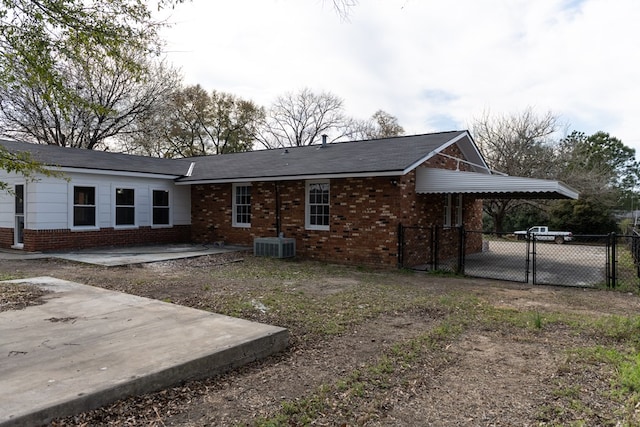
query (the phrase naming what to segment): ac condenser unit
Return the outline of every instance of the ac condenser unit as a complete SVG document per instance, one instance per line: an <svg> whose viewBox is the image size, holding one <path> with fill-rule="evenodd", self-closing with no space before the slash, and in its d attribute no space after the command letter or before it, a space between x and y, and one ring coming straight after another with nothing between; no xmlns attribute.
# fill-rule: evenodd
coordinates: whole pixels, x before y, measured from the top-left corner
<svg viewBox="0 0 640 427"><path fill-rule="evenodd" d="M254 256L263 256L281 258L289 258L295 256L295 238L272 237L254 238Z"/></svg>

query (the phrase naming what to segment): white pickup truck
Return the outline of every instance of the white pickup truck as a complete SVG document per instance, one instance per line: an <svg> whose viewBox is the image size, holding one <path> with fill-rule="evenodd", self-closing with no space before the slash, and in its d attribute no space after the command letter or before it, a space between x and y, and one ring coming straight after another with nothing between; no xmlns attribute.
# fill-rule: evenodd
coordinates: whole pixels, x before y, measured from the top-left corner
<svg viewBox="0 0 640 427"><path fill-rule="evenodd" d="M569 241L573 240L572 232L556 231L549 231L548 226L535 226L525 230L515 231L514 234L518 240L523 240L529 235L537 240L542 241L553 241L557 244L562 244Z"/></svg>

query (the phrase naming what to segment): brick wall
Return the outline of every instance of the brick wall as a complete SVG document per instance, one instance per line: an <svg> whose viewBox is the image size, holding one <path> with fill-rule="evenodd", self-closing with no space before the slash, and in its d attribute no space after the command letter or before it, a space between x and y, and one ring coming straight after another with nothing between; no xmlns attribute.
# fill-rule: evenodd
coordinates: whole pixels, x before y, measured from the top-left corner
<svg viewBox="0 0 640 427"><path fill-rule="evenodd" d="M45 251L79 249L103 246L128 246L152 244L188 243L190 239L190 226L175 226L168 228L160 228L142 227L135 229L118 230L111 228L104 228L99 230L85 231L72 231L67 229L49 230L24 230L24 251ZM4 238L0 244L5 245Z"/></svg>
<svg viewBox="0 0 640 427"><path fill-rule="evenodd" d="M395 267L397 263L398 238L397 233L398 224L430 226L436 224L442 224L444 195L415 194L415 172L403 177L332 179L330 187L330 231L305 230L305 185L304 181L270 182L258 182L252 184L252 220L250 228L232 227L232 184L214 185L193 185L192 190L192 241L201 243L220 241L230 244L251 246L255 237L277 236L278 230L283 233L285 237L295 238L297 253L301 257L325 261L361 265ZM466 224L481 224L480 203L469 197L464 197L464 220ZM279 209L275 208L278 199Z"/></svg>
<svg viewBox="0 0 640 427"><path fill-rule="evenodd" d="M361 265L395 267L397 263L398 239L398 224L424 226L443 225L445 195L439 194L416 194L415 189L416 172L412 171L403 177L343 178L330 180L330 231L305 230L305 181L253 182L251 191L252 215L250 228L232 227L232 184L193 185L191 197L192 203L192 216L191 237L194 242L205 243L223 241L227 244L252 246L254 238L276 236L281 232L287 237L295 238L297 254L301 257L325 261ZM464 225L481 230L481 203L469 195L463 198ZM467 170L469 166L443 156L435 156L423 165L432 167ZM443 151L448 155L462 157L456 145Z"/></svg>
<svg viewBox="0 0 640 427"><path fill-rule="evenodd" d="M395 266L397 261L397 232L400 188L395 184L399 178L356 178L332 179L330 187L330 231L305 230L305 181L257 182L252 184L252 219L250 228L232 227L232 184L216 185L193 185L192 190L192 240L202 242L224 241L229 244L252 245L255 237L278 236L278 228L287 237L295 238L297 254L305 258L362 265L382 265Z"/></svg>
<svg viewBox="0 0 640 427"><path fill-rule="evenodd" d="M14 240L13 229L11 228L0 228L0 247L3 248L9 248L14 244Z"/></svg>

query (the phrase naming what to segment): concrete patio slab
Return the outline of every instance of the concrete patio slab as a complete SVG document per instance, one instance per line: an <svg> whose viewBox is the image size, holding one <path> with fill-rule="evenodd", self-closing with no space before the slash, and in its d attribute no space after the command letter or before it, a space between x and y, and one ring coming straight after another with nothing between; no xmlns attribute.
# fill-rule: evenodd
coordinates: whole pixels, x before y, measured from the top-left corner
<svg viewBox="0 0 640 427"><path fill-rule="evenodd" d="M247 248L233 247L213 247L201 245L193 245L189 244L179 245L176 244L172 245L164 245L133 247L111 248L95 248L70 252L50 253L50 257L110 267L115 266L128 265L197 257L214 254L218 254L232 252L242 250Z"/></svg>
<svg viewBox="0 0 640 427"><path fill-rule="evenodd" d="M2 282L31 284L52 291L44 297L45 304L0 313L0 426L32 426L46 423L53 419L92 409L130 395L150 392L191 379L211 376L283 350L287 347L288 333L286 329L262 324L48 277Z"/></svg>
<svg viewBox="0 0 640 427"><path fill-rule="evenodd" d="M223 247L191 244L170 244L166 245L156 245L121 247L100 247L73 251L57 252L27 252L16 250L0 249L0 259L9 259L13 260L26 259L36 259L55 258L110 267L128 265L197 257L208 255L241 251L251 249L246 247L228 246Z"/></svg>

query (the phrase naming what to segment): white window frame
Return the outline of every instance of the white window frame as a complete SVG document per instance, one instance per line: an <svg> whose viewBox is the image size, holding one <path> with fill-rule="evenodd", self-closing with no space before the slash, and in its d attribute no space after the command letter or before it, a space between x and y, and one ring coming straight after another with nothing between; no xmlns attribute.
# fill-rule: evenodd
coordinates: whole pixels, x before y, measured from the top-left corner
<svg viewBox="0 0 640 427"><path fill-rule="evenodd" d="M161 228L172 227L172 217L173 213L172 204L172 193L169 189L165 188L151 188L150 191L151 192L150 197L151 210L150 215L150 223L153 228ZM154 212L156 208L164 208L168 209L168 224L161 223L156 224L154 221ZM167 202L167 206L155 205L154 202L154 192L157 191L166 192L168 201Z"/></svg>
<svg viewBox="0 0 640 427"><path fill-rule="evenodd" d="M462 226L463 224L463 197L462 193L457 195L456 208L456 226Z"/></svg>
<svg viewBox="0 0 640 427"><path fill-rule="evenodd" d="M252 213L251 210L252 200L251 187L251 183L234 183L232 186L232 226L242 228L251 228L251 217ZM249 204L239 204L238 202L237 193L238 189L243 189L249 187ZM249 213L248 211L249 222L239 222L237 209L241 207L247 207L248 205ZM242 215L247 215L246 213L242 213Z"/></svg>
<svg viewBox="0 0 640 427"><path fill-rule="evenodd" d="M326 231L330 230L330 222L331 218L330 207L331 201L330 180L311 180L305 182L305 228L308 230L315 230ZM321 203L311 203L310 198L310 191L312 186L317 184L326 184L328 188L327 200L327 204ZM312 206L323 206L326 205L328 209L327 214L327 220L328 224L324 225L312 224L311 217L311 210Z"/></svg>
<svg viewBox="0 0 640 427"><path fill-rule="evenodd" d="M16 191L17 186L22 186L22 212L21 214L16 211L16 200L17 192L13 196L13 210L14 214L13 227L14 232L12 248L19 249L23 249L24 245L24 230L26 229L27 219L27 183L24 181L18 181L13 184L14 191ZM20 232L18 229L18 218L20 215L22 218L22 223L23 227L21 232L22 242L19 242Z"/></svg>
<svg viewBox="0 0 640 427"><path fill-rule="evenodd" d="M94 230L99 228L98 225L99 212L98 214L99 196L98 187L93 184L74 183L70 185L71 189L70 194L70 208L69 217L70 229L81 230ZM94 211L94 223L91 225L76 225L75 216L75 207L92 207ZM93 188L94 193L93 204L75 204L75 198L76 188Z"/></svg>
<svg viewBox="0 0 640 427"><path fill-rule="evenodd" d="M463 198L462 194L445 194L443 226L446 227L461 226L463 217ZM454 213L455 215L455 224L451 221L454 219Z"/></svg>
<svg viewBox="0 0 640 427"><path fill-rule="evenodd" d="M123 186L117 185L113 185L113 224L114 228L122 229L123 228L136 228L138 225L137 213L136 198L136 189L132 187ZM117 216L118 208L133 208L133 224L117 224ZM117 205L117 196L118 190L129 190L133 191L133 205Z"/></svg>
<svg viewBox="0 0 640 427"><path fill-rule="evenodd" d="M451 225L451 214L452 198L452 194L445 194L444 199L444 211L443 226L446 227L450 227Z"/></svg>

